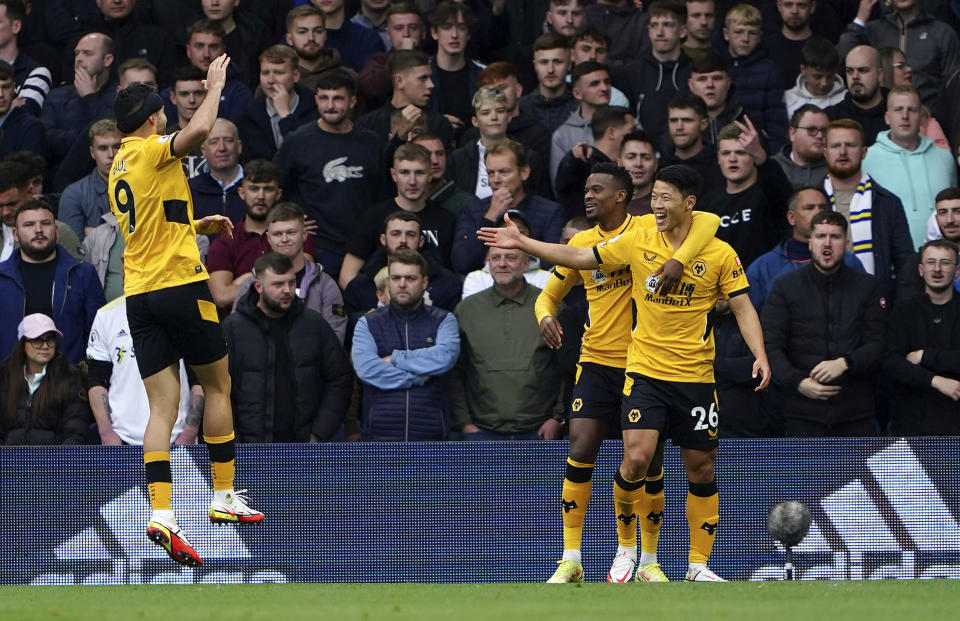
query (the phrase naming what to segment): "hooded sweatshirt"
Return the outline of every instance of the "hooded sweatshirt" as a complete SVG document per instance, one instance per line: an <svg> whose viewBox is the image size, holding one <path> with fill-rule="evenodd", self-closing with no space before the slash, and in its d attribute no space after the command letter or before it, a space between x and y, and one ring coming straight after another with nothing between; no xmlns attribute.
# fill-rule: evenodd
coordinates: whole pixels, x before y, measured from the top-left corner
<svg viewBox="0 0 960 621"><path fill-rule="evenodd" d="M830 92L824 96L815 96L808 90L805 77L801 74L797 78L795 87L786 91L784 95L788 120L794 112L804 104L813 104L823 109L841 102L844 98L847 88L839 75L834 75L834 81Z"/></svg>
<svg viewBox="0 0 960 621"><path fill-rule="evenodd" d="M895 144L890 138L890 130L880 132L875 144L869 148L861 166L871 177L881 182L883 186L901 199L910 229L910 234L915 248L925 242L926 222L933 212L936 194L945 188L956 186L957 176L955 164L950 153L935 146L932 140L921 134L918 149L909 151Z"/></svg>

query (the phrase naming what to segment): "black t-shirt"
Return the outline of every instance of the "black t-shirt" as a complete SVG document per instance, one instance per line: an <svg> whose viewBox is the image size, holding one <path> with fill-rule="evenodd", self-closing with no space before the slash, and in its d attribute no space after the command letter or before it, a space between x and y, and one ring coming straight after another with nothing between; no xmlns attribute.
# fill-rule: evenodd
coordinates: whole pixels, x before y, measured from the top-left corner
<svg viewBox="0 0 960 621"><path fill-rule="evenodd" d="M57 264L56 259L42 263L30 263L23 261L20 265L20 271L25 291L25 301L24 316L36 313L43 313L49 317L53 317L52 306L52 296Z"/></svg>
<svg viewBox="0 0 960 621"><path fill-rule="evenodd" d="M295 388L292 371L291 356L288 348L289 330L289 323L286 317L280 318L268 318L270 337L274 344L276 353L274 369L274 419L273 442L294 442L295 400Z"/></svg>
<svg viewBox="0 0 960 621"><path fill-rule="evenodd" d="M433 250L432 254L446 267L450 267L450 254L457 220L448 210L438 204L429 203L418 214L423 224L423 232L426 237L423 250ZM373 206L357 224L347 242L347 252L365 260L371 256L380 246L379 237L383 230L384 219L393 212L402 210L394 199Z"/></svg>
<svg viewBox="0 0 960 621"><path fill-rule="evenodd" d="M457 117L469 127L473 113L472 104L469 88L469 63L461 69L456 71L447 71L438 68L438 72L440 96L440 108L442 114L449 114Z"/></svg>
<svg viewBox="0 0 960 621"><path fill-rule="evenodd" d="M796 80L800 73L800 65L802 61L802 50L808 39L796 41L787 38L779 31L764 39L764 44L771 58L777 65L781 74L783 89L788 90L796 86Z"/></svg>

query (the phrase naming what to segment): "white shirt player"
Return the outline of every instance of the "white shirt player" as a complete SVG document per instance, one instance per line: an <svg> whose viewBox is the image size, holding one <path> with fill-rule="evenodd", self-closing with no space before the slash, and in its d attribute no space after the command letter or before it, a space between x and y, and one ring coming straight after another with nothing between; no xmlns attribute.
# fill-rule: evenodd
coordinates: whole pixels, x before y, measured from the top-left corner
<svg viewBox="0 0 960 621"><path fill-rule="evenodd" d="M146 391L138 368L127 318L125 296L121 296L99 309L94 320L87 347L87 357L94 360L112 363L108 397L111 423L118 436L128 444L141 445L149 415L149 404ZM181 391L178 417L171 436L171 444L184 428L190 397L189 388L185 367L181 360L180 367L180 379Z"/></svg>

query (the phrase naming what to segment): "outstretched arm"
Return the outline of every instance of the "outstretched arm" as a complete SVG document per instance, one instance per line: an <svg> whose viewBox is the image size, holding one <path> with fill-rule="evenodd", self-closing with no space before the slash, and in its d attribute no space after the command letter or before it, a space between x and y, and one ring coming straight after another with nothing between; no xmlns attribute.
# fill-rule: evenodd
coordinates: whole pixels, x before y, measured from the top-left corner
<svg viewBox="0 0 960 621"><path fill-rule="evenodd" d="M771 377L771 372L764 345L762 329L759 318L747 294L741 294L729 298L729 306L735 317L744 340L755 358L752 370L753 377L761 376L761 381L755 390L759 391L767 388Z"/></svg>
<svg viewBox="0 0 960 621"><path fill-rule="evenodd" d="M555 265L560 265L575 269L593 269L599 266L599 262L592 248L578 248L562 244L554 244L539 241L521 234L510 218L509 214L505 214L505 219L509 225L504 227L484 227L477 231L478 238L487 246L508 249L518 249Z"/></svg>

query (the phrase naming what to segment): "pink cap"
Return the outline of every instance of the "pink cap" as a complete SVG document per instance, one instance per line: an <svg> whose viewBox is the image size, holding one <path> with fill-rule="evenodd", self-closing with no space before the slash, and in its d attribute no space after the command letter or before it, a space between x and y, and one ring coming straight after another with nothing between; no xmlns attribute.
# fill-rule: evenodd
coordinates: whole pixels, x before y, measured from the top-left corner
<svg viewBox="0 0 960 621"><path fill-rule="evenodd" d="M40 313L35 313L25 317L18 326L18 339L34 339L51 332L55 333L60 338L62 338L62 333L57 328L53 320L44 314Z"/></svg>

